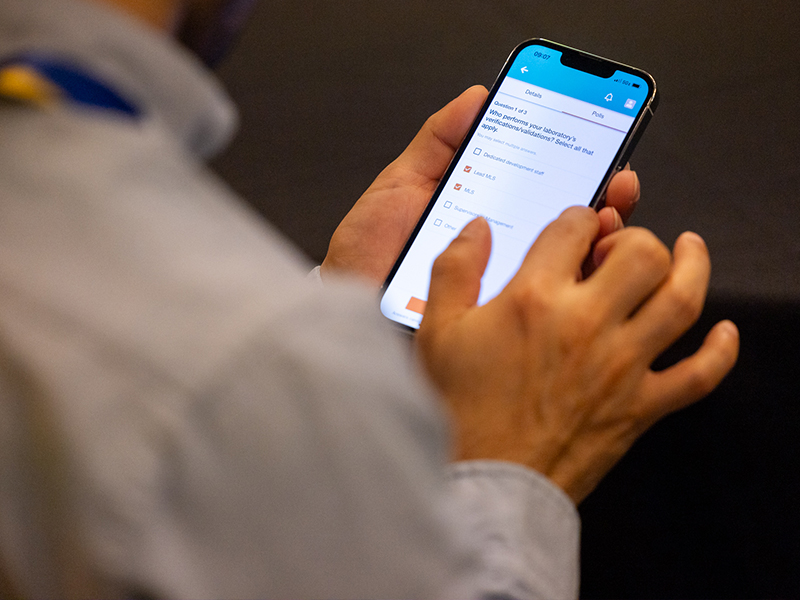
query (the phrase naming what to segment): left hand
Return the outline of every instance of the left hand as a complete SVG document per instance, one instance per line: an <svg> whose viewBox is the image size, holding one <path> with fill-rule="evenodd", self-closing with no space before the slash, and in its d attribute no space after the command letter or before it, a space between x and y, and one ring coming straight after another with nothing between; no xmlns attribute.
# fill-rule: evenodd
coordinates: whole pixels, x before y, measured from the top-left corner
<svg viewBox="0 0 800 600"><path fill-rule="evenodd" d="M429 118L404 152L381 173L354 206L334 232L320 272L323 278L335 271L360 276L378 288L385 280L391 267L401 251L448 165L486 98L488 92L483 86L473 86Z"/></svg>
<svg viewBox="0 0 800 600"><path fill-rule="evenodd" d="M429 118L404 152L381 173L349 212L333 234L326 257L322 264L321 274L324 278L336 272L359 276L377 289L382 285L436 188L441 178L485 100L488 93L484 86L473 86ZM606 207L599 212L600 224L598 239L619 229L632 212L639 197L639 182L635 172L627 169L613 177L606 194Z"/></svg>

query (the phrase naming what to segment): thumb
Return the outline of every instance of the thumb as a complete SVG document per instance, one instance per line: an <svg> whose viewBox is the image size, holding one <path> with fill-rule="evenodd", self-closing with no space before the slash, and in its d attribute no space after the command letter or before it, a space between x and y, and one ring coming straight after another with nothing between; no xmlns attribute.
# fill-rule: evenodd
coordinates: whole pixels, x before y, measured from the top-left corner
<svg viewBox="0 0 800 600"><path fill-rule="evenodd" d="M476 305L480 292L482 276L486 268L491 250L491 231L485 219L478 217L466 225L461 232L435 261L432 269L430 290L424 318L428 321L448 320L459 315Z"/></svg>
<svg viewBox="0 0 800 600"><path fill-rule="evenodd" d="M391 166L413 172L433 180L439 180L446 169L480 109L488 93L483 86L473 86L428 119L422 128L402 154L393 162Z"/></svg>

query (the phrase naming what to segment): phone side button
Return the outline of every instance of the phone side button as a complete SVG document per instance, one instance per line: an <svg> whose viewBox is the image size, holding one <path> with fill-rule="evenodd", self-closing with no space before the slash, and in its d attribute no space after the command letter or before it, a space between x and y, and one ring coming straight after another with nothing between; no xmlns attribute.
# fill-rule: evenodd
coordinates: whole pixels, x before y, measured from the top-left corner
<svg viewBox="0 0 800 600"><path fill-rule="evenodd" d="M628 162L635 148L642 136L648 124L652 117L652 113L648 108L640 121L634 134L627 146L616 170L621 170Z"/></svg>

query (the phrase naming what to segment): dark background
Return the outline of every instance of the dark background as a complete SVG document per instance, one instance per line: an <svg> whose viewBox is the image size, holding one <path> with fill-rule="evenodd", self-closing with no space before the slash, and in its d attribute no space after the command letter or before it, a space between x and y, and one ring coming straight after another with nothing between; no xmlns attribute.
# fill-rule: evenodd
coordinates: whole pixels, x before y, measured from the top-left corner
<svg viewBox="0 0 800 600"><path fill-rule="evenodd" d="M317 262L322 259L335 226L374 177L404 148L428 116L475 82L490 86L511 49L524 38L545 37L649 70L658 83L662 102L632 161L643 183L643 196L632 223L652 228L669 245L685 228L699 232L708 242L714 266L708 304L703 319L664 359L665 365L694 349L715 320L733 317L742 331L742 355L734 372L709 399L654 426L583 505L583 597L800 597L800 411L796 370L800 357L800 244L798 240L800 169L800 3L795 1L565 1L457 0L388 2L359 0L263 0L238 49L221 65L220 74L242 110L243 127L238 139L214 166L243 196Z"/></svg>

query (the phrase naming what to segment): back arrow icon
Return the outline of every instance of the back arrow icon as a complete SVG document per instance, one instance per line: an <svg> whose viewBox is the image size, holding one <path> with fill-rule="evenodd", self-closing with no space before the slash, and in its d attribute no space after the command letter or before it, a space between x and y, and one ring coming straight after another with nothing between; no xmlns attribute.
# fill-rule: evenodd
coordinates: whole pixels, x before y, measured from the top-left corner
<svg viewBox="0 0 800 600"><path fill-rule="evenodd" d="M521 68L521 72L524 73L528 72L528 68L525 66L524 66Z"/></svg>

